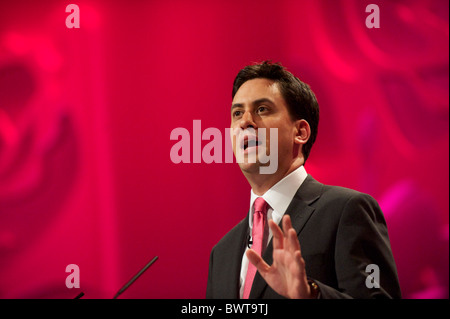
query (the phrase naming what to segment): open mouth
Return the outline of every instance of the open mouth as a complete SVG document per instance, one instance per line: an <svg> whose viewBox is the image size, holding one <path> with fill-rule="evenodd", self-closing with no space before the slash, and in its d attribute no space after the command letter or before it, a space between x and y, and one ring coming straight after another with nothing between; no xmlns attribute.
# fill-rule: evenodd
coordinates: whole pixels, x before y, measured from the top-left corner
<svg viewBox="0 0 450 319"><path fill-rule="evenodd" d="M244 137L243 149L246 150L253 147L257 147L261 145L262 143L261 141L257 141L259 140L255 137L247 136Z"/></svg>

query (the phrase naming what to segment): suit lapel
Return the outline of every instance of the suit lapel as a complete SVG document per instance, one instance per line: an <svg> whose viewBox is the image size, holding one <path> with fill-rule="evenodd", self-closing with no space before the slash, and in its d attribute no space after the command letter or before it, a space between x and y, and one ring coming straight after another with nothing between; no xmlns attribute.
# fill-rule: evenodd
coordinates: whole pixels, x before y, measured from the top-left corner
<svg viewBox="0 0 450 319"><path fill-rule="evenodd" d="M292 225L296 231L298 236L316 208L309 206L320 197L323 185L312 178L309 174L305 180L299 188L293 198L285 213L291 217ZM249 298L259 298L268 285L260 275L258 271L255 276ZM263 258L267 264L271 265L273 262L273 244L271 239L263 255ZM279 225L281 228L281 221Z"/></svg>
<svg viewBox="0 0 450 319"><path fill-rule="evenodd" d="M307 177L294 196L294 197L286 212L291 218L293 228L297 231L297 236L299 234L314 211L316 209L309 205L313 203L321 196L322 192L323 185L312 178L310 174ZM281 221L280 226L281 228Z"/></svg>

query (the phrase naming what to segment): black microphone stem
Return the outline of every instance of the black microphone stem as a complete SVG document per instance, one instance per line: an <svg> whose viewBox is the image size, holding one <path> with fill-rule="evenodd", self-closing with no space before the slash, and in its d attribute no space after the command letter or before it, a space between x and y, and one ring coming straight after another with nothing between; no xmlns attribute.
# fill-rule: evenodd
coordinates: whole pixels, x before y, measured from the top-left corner
<svg viewBox="0 0 450 319"><path fill-rule="evenodd" d="M140 271L126 284L119 290L113 298L114 299L115 299L127 289L130 285L146 271L158 258L158 256L156 256Z"/></svg>

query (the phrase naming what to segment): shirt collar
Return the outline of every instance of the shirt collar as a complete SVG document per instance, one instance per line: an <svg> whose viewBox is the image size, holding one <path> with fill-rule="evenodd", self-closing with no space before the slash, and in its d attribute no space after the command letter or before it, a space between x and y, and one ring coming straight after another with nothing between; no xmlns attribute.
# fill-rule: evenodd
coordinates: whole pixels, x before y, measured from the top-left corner
<svg viewBox="0 0 450 319"><path fill-rule="evenodd" d="M306 178L307 177L307 173L303 165L298 168L286 176L273 186L264 194L261 196L268 204L272 210L272 219L278 224L286 211L294 196L298 189ZM254 201L260 196L256 195L251 189L250 203L249 222L250 228L252 227L253 213L253 207Z"/></svg>

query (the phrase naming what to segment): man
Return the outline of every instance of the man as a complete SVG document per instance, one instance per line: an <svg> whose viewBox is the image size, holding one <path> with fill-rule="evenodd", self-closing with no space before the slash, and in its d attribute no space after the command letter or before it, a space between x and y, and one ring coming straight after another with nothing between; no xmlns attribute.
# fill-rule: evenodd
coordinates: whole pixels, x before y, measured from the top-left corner
<svg viewBox="0 0 450 319"><path fill-rule="evenodd" d="M232 147L235 155L242 151L244 159L239 165L251 188L251 200L249 212L245 218L218 242L211 252L206 298L297 298L305 299L318 298L401 298L396 268L390 246L386 224L378 204L371 196L341 187L323 185L307 174L304 166L316 137L318 129L319 111L317 100L307 84L303 83L279 64L265 62L245 67L238 74L233 85L231 115L231 129L236 132ZM272 174L261 174L261 168L270 164L259 161L261 147L267 154L274 151L267 133L264 141L257 140L256 131L277 128L278 139L277 170ZM249 160L251 154L256 161ZM246 135L240 133L252 131Z"/></svg>

